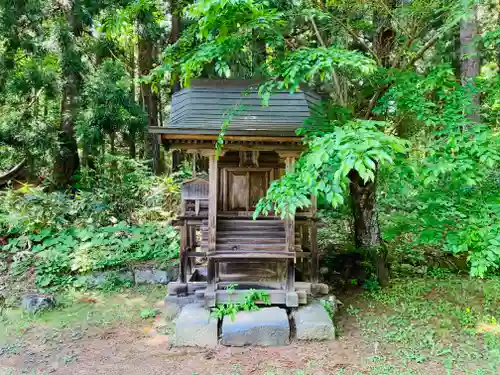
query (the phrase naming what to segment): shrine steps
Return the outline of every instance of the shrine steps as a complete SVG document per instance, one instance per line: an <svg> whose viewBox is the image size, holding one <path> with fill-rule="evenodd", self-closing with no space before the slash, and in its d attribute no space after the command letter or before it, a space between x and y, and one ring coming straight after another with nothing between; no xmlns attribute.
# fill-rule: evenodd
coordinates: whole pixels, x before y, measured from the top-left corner
<svg viewBox="0 0 500 375"><path fill-rule="evenodd" d="M286 244L284 220L264 220L228 219L219 219L217 223L216 246L216 251L286 251ZM206 227L202 227L202 243L207 244L208 232Z"/></svg>

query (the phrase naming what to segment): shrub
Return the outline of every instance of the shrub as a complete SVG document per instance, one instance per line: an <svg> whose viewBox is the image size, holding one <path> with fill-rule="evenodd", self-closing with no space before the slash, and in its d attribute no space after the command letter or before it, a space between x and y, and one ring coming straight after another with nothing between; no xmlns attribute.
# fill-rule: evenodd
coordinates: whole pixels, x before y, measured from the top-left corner
<svg viewBox="0 0 500 375"><path fill-rule="evenodd" d="M47 192L47 187L25 185L16 190L10 189L0 192L0 237L16 236L27 234L37 233L49 227L53 232L75 226L79 227L84 225L105 226L123 221L132 224L137 224L147 221L166 221L172 218L177 210L180 194L180 188L174 176L160 178L152 176L145 165L137 161L119 156L105 156L94 170L82 169L78 184L69 191Z"/></svg>
<svg viewBox="0 0 500 375"><path fill-rule="evenodd" d="M37 287L44 288L67 285L79 285L79 275L98 270L118 268L140 261L152 260L165 263L178 257L179 240L175 229L167 223L173 217L178 206L179 186L174 176L160 178L152 175L144 164L126 157L105 155L97 164L95 170L83 169L78 177L78 184L68 191L49 191L47 187L25 185L16 190L10 189L0 192L0 261L9 265L10 275L23 274L30 266L35 268Z"/></svg>
<svg viewBox="0 0 500 375"><path fill-rule="evenodd" d="M10 239L8 244L2 250L3 255L16 254L26 254L23 258L15 259L11 270L23 270L30 265L34 265L36 270L36 282L38 287L43 288L71 284L75 281L77 275L99 270L121 267L137 262L147 260L153 260L163 264L177 258L179 253L179 243L177 233L173 227L152 223L135 226L120 223L114 226L100 227L89 227L79 228L73 227L57 232L47 229L43 230L38 234L25 235Z"/></svg>
<svg viewBox="0 0 500 375"><path fill-rule="evenodd" d="M498 220L500 213L500 199L498 192L500 185L500 173L491 169L484 172L485 177L480 183L468 185L458 184L446 179L433 183L425 184L416 176L406 176L394 168L383 177L388 193L381 196L380 202L382 214L381 219L384 239L388 242L398 262L410 265L416 270L421 269L420 273L425 273L423 266L437 266L448 263L450 267L460 268L461 257L465 258L471 275L482 277L498 271L500 266L500 224Z"/></svg>

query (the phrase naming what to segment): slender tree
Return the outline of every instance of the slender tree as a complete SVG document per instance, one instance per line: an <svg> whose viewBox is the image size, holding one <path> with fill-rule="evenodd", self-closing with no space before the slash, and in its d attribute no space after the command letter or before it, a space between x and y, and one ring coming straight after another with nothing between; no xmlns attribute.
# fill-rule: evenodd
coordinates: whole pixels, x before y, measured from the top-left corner
<svg viewBox="0 0 500 375"><path fill-rule="evenodd" d="M479 122L480 118L479 114L480 96L476 89L476 85L475 81L480 73L480 57L477 45L478 30L477 23L477 6L474 0L462 0L465 11L465 16L460 25L460 72L462 85L466 87L469 94L471 104L465 111L468 118L473 122Z"/></svg>
<svg viewBox="0 0 500 375"><path fill-rule="evenodd" d="M69 182L75 172L79 167L79 161L78 148L75 133L75 123L78 112L78 108L81 83L81 73L82 67L80 54L77 48L77 40L81 35L83 31L83 26L79 11L80 0L59 1L59 4L66 24L60 24L59 31L59 43L61 51L62 67L62 79L63 83L61 103L61 116L59 134L59 148L55 159L54 168L54 181L57 186L64 186Z"/></svg>

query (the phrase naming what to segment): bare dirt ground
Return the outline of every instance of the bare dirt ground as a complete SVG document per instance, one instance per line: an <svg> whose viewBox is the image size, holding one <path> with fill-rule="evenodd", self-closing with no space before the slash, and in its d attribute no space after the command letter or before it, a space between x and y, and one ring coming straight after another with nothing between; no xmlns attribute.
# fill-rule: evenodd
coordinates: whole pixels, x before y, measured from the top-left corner
<svg viewBox="0 0 500 375"><path fill-rule="evenodd" d="M334 342L320 343L293 343L287 347L265 348L250 347L240 348L219 347L215 349L183 348L173 347L170 342L170 336L158 333L155 328L137 329L129 327L115 328L85 333L83 338L79 332L73 332L72 337L55 337L51 339L40 337L33 340L34 344L25 346L15 354L0 356L0 374L40 374L51 373L61 375L113 375L124 374L137 375L156 374L188 375L285 374L368 374L370 363L366 361L367 357L374 356L373 360L376 365L376 357L383 355L382 348L364 340L351 320L347 319L340 323L348 333Z"/></svg>
<svg viewBox="0 0 500 375"><path fill-rule="evenodd" d="M344 296L344 304L335 318L338 337L334 342L315 343L293 342L289 346L274 348L245 347L241 348L218 347L214 349L178 348L173 346L173 322L168 322L159 314L154 318L146 318L142 312L154 311L159 313L164 289L138 289L102 294L79 294L68 297L58 309L36 316L27 316L13 308L0 322L0 375L35 374L79 375L196 375L425 375L500 375L500 327L497 316L500 309L500 279L480 281L456 278L444 280L428 279L404 280L382 291L362 295Z"/></svg>

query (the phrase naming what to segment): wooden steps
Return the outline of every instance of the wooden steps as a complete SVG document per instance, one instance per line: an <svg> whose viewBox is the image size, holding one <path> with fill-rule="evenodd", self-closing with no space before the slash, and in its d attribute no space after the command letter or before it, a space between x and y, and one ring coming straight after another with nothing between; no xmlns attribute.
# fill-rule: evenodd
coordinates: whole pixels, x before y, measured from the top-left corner
<svg viewBox="0 0 500 375"><path fill-rule="evenodd" d="M286 252L286 246L285 228L283 220L261 220L239 219L218 219L217 225L216 244L216 253L221 251L242 253L255 252ZM205 221L202 226L202 247L206 248L208 241L208 231L207 224ZM238 254L234 257L240 257Z"/></svg>
<svg viewBox="0 0 500 375"><path fill-rule="evenodd" d="M209 258L225 260L236 259L269 259L273 260L278 259L292 259L295 257L295 253L291 252L281 251L224 251L219 250L208 254Z"/></svg>
<svg viewBox="0 0 500 375"><path fill-rule="evenodd" d="M240 241L240 242L232 244L217 244L216 247L217 251L221 250L234 251L250 251L254 250L271 251L285 251L286 249L285 244L265 244L261 243L257 244L245 244Z"/></svg>

